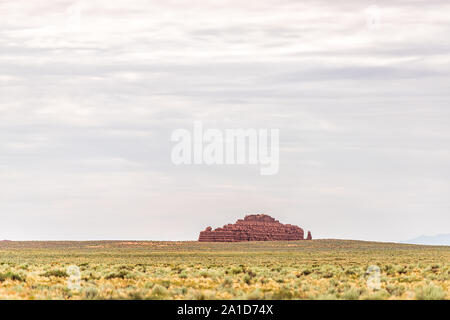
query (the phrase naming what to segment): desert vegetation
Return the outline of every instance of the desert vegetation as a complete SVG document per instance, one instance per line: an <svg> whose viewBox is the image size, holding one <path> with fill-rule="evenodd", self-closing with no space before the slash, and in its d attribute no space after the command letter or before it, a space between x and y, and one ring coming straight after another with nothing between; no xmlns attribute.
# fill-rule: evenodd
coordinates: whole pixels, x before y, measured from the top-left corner
<svg viewBox="0 0 450 320"><path fill-rule="evenodd" d="M427 246L336 240L314 240L309 241L224 243L107 241L87 242L0 242L0 298L5 299L450 299L450 247ZM370 278L374 278L373 265L379 273L375 275L379 287L368 285Z"/></svg>

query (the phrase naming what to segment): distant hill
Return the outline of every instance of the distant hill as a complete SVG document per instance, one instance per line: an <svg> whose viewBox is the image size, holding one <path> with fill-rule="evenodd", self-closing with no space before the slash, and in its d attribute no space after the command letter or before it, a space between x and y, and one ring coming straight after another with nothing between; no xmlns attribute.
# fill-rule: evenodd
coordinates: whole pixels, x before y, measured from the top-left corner
<svg viewBox="0 0 450 320"><path fill-rule="evenodd" d="M402 241L402 243L414 244L435 245L445 245L450 246L450 234L438 234L440 235L429 236L423 235L416 238L405 241Z"/></svg>

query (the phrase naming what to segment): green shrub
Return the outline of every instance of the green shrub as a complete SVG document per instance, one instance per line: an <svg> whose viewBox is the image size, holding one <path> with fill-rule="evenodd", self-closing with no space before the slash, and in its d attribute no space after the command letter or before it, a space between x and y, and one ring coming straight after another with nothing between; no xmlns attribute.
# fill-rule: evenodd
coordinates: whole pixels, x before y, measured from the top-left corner
<svg viewBox="0 0 450 320"><path fill-rule="evenodd" d="M124 270L120 270L120 271L111 273L106 276L105 277L106 280L117 278L124 279L130 277L128 271Z"/></svg>
<svg viewBox="0 0 450 320"><path fill-rule="evenodd" d="M227 277L223 280L222 285L224 287L230 287L233 283L233 281L231 277Z"/></svg>
<svg viewBox="0 0 450 320"><path fill-rule="evenodd" d="M299 276L302 276L300 275L306 276L312 273L313 272L309 269L306 269L302 271Z"/></svg>
<svg viewBox="0 0 450 320"><path fill-rule="evenodd" d="M0 282L2 282L8 279L15 281L25 282L26 281L24 276L21 275L10 271L6 272L8 273L0 274Z"/></svg>
<svg viewBox="0 0 450 320"><path fill-rule="evenodd" d="M63 270L50 270L46 272L40 275L47 277L68 277L68 274Z"/></svg>
<svg viewBox="0 0 450 320"><path fill-rule="evenodd" d="M445 299L446 296L446 292L440 286L436 286L432 284L428 285L416 288L416 296L415 294L416 299L421 300L441 300Z"/></svg>
<svg viewBox="0 0 450 320"><path fill-rule="evenodd" d="M168 293L168 289L163 286L159 285L155 285L152 290L152 294L155 296L160 297L166 296Z"/></svg>
<svg viewBox="0 0 450 320"><path fill-rule="evenodd" d="M96 288L92 287L91 287L84 290L83 295L85 299L94 299L98 297L98 290Z"/></svg>
<svg viewBox="0 0 450 320"><path fill-rule="evenodd" d="M360 296L360 290L359 290L355 288L351 288L347 290L346 290L344 294L343 293L343 298L347 300L358 300Z"/></svg>
<svg viewBox="0 0 450 320"><path fill-rule="evenodd" d="M246 295L245 298L245 299L250 300L260 300L264 299L264 294L260 289L256 289Z"/></svg>
<svg viewBox="0 0 450 320"><path fill-rule="evenodd" d="M396 296L400 296L404 293L405 289L405 287L403 286L397 286L392 284L388 284L386 287L387 292L391 295Z"/></svg>
<svg viewBox="0 0 450 320"><path fill-rule="evenodd" d="M388 298L389 298L390 295L389 292L383 289L381 289L370 295L365 297L364 299L369 300L384 300Z"/></svg>
<svg viewBox="0 0 450 320"><path fill-rule="evenodd" d="M284 300L291 299L293 298L293 294L290 289L286 287L283 287L273 293L273 299Z"/></svg>
<svg viewBox="0 0 450 320"><path fill-rule="evenodd" d="M241 273L245 272L244 271L242 267L232 267L230 271L230 273L235 275Z"/></svg>
<svg viewBox="0 0 450 320"><path fill-rule="evenodd" d="M161 285L168 289L169 288L171 283L170 280L163 280L161 283Z"/></svg>

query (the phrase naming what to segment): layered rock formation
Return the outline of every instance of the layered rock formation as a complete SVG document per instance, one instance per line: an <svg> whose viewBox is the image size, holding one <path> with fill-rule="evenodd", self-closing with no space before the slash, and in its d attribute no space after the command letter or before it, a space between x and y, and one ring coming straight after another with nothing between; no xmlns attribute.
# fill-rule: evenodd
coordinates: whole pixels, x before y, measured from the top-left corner
<svg viewBox="0 0 450 320"><path fill-rule="evenodd" d="M304 232L302 228L289 224L283 224L268 215L262 214L257 214L255 215L247 215L244 219L240 219L234 224L228 224L220 228L213 230L211 227L207 227L204 231L200 232L199 241L204 242L227 242L250 241L279 241L300 240L304 240ZM307 241L312 239L310 231L308 233Z"/></svg>

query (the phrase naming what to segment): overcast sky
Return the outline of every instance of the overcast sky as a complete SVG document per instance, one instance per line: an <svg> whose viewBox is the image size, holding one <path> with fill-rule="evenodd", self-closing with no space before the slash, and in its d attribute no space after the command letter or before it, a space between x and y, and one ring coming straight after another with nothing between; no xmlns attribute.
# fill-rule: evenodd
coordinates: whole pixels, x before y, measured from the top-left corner
<svg viewBox="0 0 450 320"><path fill-rule="evenodd" d="M313 237L394 241L404 240L423 234L450 233L450 4L448 0L372 1L357 0L275 1L154 1L140 0L116 1L0 0L0 239L115 239L194 240L206 226L218 227L243 217L247 213L267 213L284 223L295 224L312 231ZM212 128L280 128L280 169L278 175L260 176L258 166L175 166L171 161L171 132L178 128L191 129L195 119Z"/></svg>

